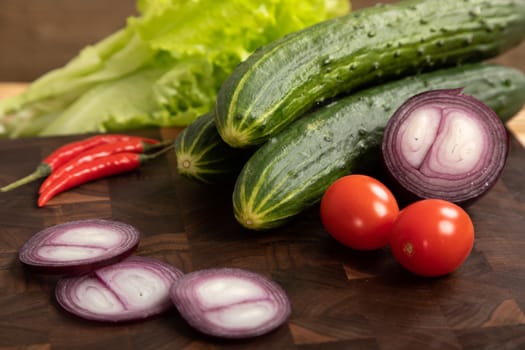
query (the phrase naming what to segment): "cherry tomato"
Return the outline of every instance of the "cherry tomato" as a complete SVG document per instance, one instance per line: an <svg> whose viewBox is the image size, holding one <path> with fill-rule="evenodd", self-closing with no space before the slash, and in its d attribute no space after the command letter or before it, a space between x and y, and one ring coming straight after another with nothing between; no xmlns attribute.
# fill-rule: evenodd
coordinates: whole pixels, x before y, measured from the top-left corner
<svg viewBox="0 0 525 350"><path fill-rule="evenodd" d="M469 215L460 207L450 202L438 199L426 199L411 204L402 210L393 225L390 246L395 259L408 270L418 275L432 277L446 275L457 269L467 258L472 250L474 239L474 227Z"/></svg>
<svg viewBox="0 0 525 350"><path fill-rule="evenodd" d="M323 196L320 206L320 214L322 222L327 232L335 239L344 245L358 250L374 250L388 245L391 228L399 212L397 201L388 188L376 179L365 175L349 175L341 178L332 183Z"/></svg>

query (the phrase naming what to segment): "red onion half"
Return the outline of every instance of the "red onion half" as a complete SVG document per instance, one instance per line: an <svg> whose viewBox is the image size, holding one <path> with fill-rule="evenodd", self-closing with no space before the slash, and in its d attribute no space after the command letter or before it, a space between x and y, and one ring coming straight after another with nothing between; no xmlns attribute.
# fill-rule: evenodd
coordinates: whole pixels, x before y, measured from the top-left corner
<svg viewBox="0 0 525 350"><path fill-rule="evenodd" d="M134 227L121 222L98 219L92 219L67 222L50 227L37 233L25 243L19 252L19 260L27 267L37 272L57 274L76 274L85 273L121 260L131 254L138 246L140 234Z"/></svg>
<svg viewBox="0 0 525 350"><path fill-rule="evenodd" d="M494 111L480 101L471 96L462 94L460 89L427 91L414 96L402 104L387 123L382 144L382 155L388 172L412 199L435 198L447 200L459 204L464 204L478 198L489 190L501 175L508 153L508 136L505 127Z"/></svg>
<svg viewBox="0 0 525 350"><path fill-rule="evenodd" d="M62 278L58 281L55 291L56 300L66 310L73 314L85 319L98 321L115 322L141 320L161 313L173 306L169 292L172 284L184 274L173 266L151 258L133 256L115 264L101 268L89 274L75 277Z"/></svg>
<svg viewBox="0 0 525 350"><path fill-rule="evenodd" d="M247 270L228 268L218 268L197 271L188 274L176 281L171 290L171 298L181 315L189 324L202 333L217 337L228 338L245 338L261 335L275 329L284 323L291 313L290 303L285 293L279 285L263 276Z"/></svg>

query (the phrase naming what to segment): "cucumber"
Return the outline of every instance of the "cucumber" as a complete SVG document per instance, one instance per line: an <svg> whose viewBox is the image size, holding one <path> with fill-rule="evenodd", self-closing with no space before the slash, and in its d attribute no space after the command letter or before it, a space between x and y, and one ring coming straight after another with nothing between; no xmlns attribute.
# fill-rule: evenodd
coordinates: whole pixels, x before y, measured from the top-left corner
<svg viewBox="0 0 525 350"><path fill-rule="evenodd" d="M179 133L176 139L174 145L177 162L177 169L179 174L196 182L209 184L216 183L232 183L247 159L253 152L247 149L234 149L228 146L220 137L215 126L215 115L211 112L199 117Z"/></svg>
<svg viewBox="0 0 525 350"><path fill-rule="evenodd" d="M502 120L506 121L518 112L525 102L525 74L518 70L503 66L484 64L472 64L413 76L368 89L333 102L297 120L260 147L246 163L235 184L233 196L234 214L239 223L249 229L261 230L279 227L301 212L318 202L329 185L338 178L360 169L369 159L380 159L380 146L385 125L392 114L406 99L418 93L433 89L447 89L464 87L464 92L481 100L496 111Z"/></svg>
<svg viewBox="0 0 525 350"><path fill-rule="evenodd" d="M455 65L459 63L476 62L499 54L520 42L525 34L525 1L507 0L405 0L396 4L376 6L355 11L349 14L322 22L277 40L257 50L236 68L219 89L216 107L217 128L224 141L234 147L244 147L261 143L312 108L342 94L349 94L363 88L416 73Z"/></svg>

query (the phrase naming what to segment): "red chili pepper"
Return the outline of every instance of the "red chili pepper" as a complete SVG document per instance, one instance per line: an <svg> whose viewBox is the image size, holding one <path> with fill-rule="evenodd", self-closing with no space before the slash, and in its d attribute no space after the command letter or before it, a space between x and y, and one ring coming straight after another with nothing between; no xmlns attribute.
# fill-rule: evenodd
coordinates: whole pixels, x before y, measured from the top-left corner
<svg viewBox="0 0 525 350"><path fill-rule="evenodd" d="M131 138L125 140L112 143L104 144L87 149L52 172L40 186L39 193L41 193L54 181L81 164L92 161L98 158L106 157L110 155L123 152L140 153L146 152L153 149L165 146L173 141L167 141L160 143L146 143L140 138Z"/></svg>
<svg viewBox="0 0 525 350"><path fill-rule="evenodd" d="M152 154L142 154L127 152L113 154L106 157L96 159L92 161L81 164L54 181L40 195L38 201L38 206L42 207L51 199L58 194L77 186L99 179L131 171L136 169L145 162L155 158L159 155L173 147L169 146L160 151Z"/></svg>
<svg viewBox="0 0 525 350"><path fill-rule="evenodd" d="M139 139L145 142L154 144L160 142L157 140L134 136L115 134L103 134L90 137L86 139L69 143L58 148L45 158L37 167L34 172L10 184L0 188L0 192L5 192L36 180L47 176L60 166L76 156L86 150L102 144L106 144L124 140L135 139Z"/></svg>

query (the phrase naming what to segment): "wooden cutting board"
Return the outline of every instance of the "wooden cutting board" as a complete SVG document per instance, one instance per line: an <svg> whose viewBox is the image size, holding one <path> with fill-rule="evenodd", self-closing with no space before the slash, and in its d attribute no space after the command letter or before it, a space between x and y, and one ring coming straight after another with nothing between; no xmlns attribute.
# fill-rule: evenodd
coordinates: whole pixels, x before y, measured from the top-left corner
<svg viewBox="0 0 525 350"><path fill-rule="evenodd" d="M231 186L206 186L193 183L177 175L173 153L146 165L135 172L87 184L58 196L42 209L35 206L38 182L0 195L0 349L217 349L221 348L282 349L513 349L525 347L525 220L525 150L513 136L508 162L501 178L490 192L468 209L476 228L475 246L471 255L458 272L444 278L426 279L413 276L398 266L387 249L374 252L362 253L346 249L327 236L320 223L316 206L282 229L263 233L249 232L239 226L231 215ZM32 235L46 227L67 221L103 217L135 225L143 234L137 254L161 259L186 272L213 267L237 267L251 270L272 278L284 288L291 300L293 312L288 322L274 332L255 339L231 342L208 338L189 327L174 309L156 318L142 322L120 325L99 324L78 319L59 308L53 294L56 278L37 275L24 271L17 258L18 250ZM5 184L32 171L42 158L57 147L80 136L0 140L0 184ZM177 130L143 130L136 133L147 136L168 139L176 136Z"/></svg>

